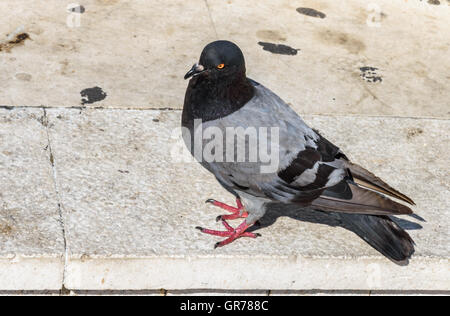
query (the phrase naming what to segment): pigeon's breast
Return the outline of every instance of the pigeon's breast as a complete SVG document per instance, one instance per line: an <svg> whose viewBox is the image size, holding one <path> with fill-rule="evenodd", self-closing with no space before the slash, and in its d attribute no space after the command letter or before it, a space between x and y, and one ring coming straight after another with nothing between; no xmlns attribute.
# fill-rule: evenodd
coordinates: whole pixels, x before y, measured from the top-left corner
<svg viewBox="0 0 450 316"><path fill-rule="evenodd" d="M215 162L240 163L240 168L247 164L250 169L265 162L273 150L277 151L279 169L283 169L295 158L298 152L302 151L307 147L317 148L316 141L319 136L310 128L305 123L288 105L270 90L259 84L255 84L255 96L239 110L219 119L203 122L198 121L194 129L196 135L202 135L202 149L204 153L212 152L213 156L223 160Z"/></svg>

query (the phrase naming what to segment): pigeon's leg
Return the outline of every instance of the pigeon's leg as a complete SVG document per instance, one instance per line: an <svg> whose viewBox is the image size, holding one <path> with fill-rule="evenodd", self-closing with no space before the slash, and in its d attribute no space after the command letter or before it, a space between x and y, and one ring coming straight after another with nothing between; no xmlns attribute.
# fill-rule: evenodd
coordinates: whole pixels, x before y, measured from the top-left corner
<svg viewBox="0 0 450 316"><path fill-rule="evenodd" d="M227 215L222 215L217 217L215 221L224 220L231 220L239 218L246 218L248 215L248 213L244 211L244 207L241 202L240 199L236 199L236 201L237 207L230 206L226 204L212 199L208 199L205 203L210 203L213 205L228 211L232 213L233 214Z"/></svg>
<svg viewBox="0 0 450 316"><path fill-rule="evenodd" d="M202 232L208 234L224 237L228 237L227 239L221 242L216 243L215 248L224 246L230 243L240 237L246 237L255 238L261 235L257 233L246 232L245 230L250 226L245 221L235 229L228 224L225 220L222 220L222 224L223 224L227 231L219 231L207 229L199 227L195 227Z"/></svg>

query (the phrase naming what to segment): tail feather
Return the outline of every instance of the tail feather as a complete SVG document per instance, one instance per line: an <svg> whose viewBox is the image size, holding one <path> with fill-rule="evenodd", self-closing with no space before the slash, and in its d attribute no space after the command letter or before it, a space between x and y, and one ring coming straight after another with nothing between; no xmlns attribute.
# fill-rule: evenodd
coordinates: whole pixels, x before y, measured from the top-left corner
<svg viewBox="0 0 450 316"><path fill-rule="evenodd" d="M409 207L391 200L387 196L396 198L413 205L415 204L410 198L396 190L370 172L360 166L343 159L345 165L349 170L352 178L346 178L337 185L323 191L322 195L313 201L311 205L316 209L333 212L347 228L351 230L363 239L370 245L381 253L395 262L401 264L411 257L414 252L414 242L407 232L390 219L387 215L413 214Z"/></svg>
<svg viewBox="0 0 450 316"><path fill-rule="evenodd" d="M311 205L316 208L327 211L376 215L387 215L392 214L396 215L407 214L413 214L412 210L408 207L402 204L396 202L382 195L354 184L345 180L335 187L340 189L344 183L346 186L342 190L348 191L350 189L351 193L348 198L348 192L336 192L331 188L323 192L321 196L313 201Z"/></svg>
<svg viewBox="0 0 450 316"><path fill-rule="evenodd" d="M370 245L384 255L397 263L401 263L408 259L413 255L415 251L414 247L415 243L406 231L401 228L387 216L380 216L356 214L339 213L337 215L346 226L364 240Z"/></svg>
<svg viewBox="0 0 450 316"><path fill-rule="evenodd" d="M412 205L415 205L414 201L410 198L402 193L396 190L390 186L378 177L369 171L362 167L349 161L345 160L345 165L350 171L353 177L355 182L359 185L399 199Z"/></svg>

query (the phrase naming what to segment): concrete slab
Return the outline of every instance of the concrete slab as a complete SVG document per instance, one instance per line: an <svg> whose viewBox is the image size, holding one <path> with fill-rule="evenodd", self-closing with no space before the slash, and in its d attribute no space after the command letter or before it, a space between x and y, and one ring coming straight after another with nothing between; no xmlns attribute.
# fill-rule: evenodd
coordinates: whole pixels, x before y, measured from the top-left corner
<svg viewBox="0 0 450 316"><path fill-rule="evenodd" d="M448 22L450 18L449 1L440 1L440 5L432 5L425 1L378 1L374 4L363 0L351 0L344 3L328 0L295 2L289 1L224 1L220 0L166 1L92 0L83 1L82 7L70 7L58 0L41 1L5 0L0 3L0 12L8 12L0 22L0 43L8 44L7 34L26 33L31 37L0 52L0 104L27 106L80 106L134 108L182 108L186 82L181 78L191 65L196 62L204 45L217 38L233 40L241 46L247 58L249 76L271 88L302 113L319 114L328 113L446 117L450 115L448 104L450 63ZM279 44L292 47L284 50L295 55L273 54L271 46Z"/></svg>
<svg viewBox="0 0 450 316"><path fill-rule="evenodd" d="M278 291L274 290L276 291L270 291L270 296L370 296L370 291L360 291L356 290L342 291L329 290L329 291L314 290L306 291L285 291L287 290L282 291L278 290Z"/></svg>
<svg viewBox="0 0 450 316"><path fill-rule="evenodd" d="M49 129L57 174L57 184L66 230L68 253L65 288L90 290L207 289L291 290L300 289L346 290L449 290L449 216L448 149L450 120L346 116L304 116L311 125L321 130L326 137L340 145L351 158L367 167L416 201L415 210L426 222L407 217L400 218L398 223L407 229L417 243L416 255L407 267L396 266L368 246L354 234L340 227L329 218L316 214L292 210L282 216L274 211L263 224L274 223L260 230L263 237L253 240L240 240L226 247L213 250L217 238L203 235L193 228L198 225L213 228L222 228L214 220L221 211L203 204L208 197L232 203L232 197L223 190L210 175L197 164L176 162L170 158L180 140L172 137L180 121L180 111L136 111L48 109Z"/></svg>
<svg viewBox="0 0 450 316"><path fill-rule="evenodd" d="M47 290L60 289L62 283L64 263L64 247L63 232L60 219L48 144L48 140L43 109L15 110L0 109L0 290Z"/></svg>
<svg viewBox="0 0 450 316"><path fill-rule="evenodd" d="M167 296L268 296L270 291L264 290L243 290L239 291L239 290L234 291L226 290L213 290L215 289L207 290L200 290L171 290L167 291Z"/></svg>
<svg viewBox="0 0 450 316"><path fill-rule="evenodd" d="M0 12L9 12L0 22L0 42L7 41L6 36L17 30L29 34L30 39L6 51L0 51L0 78L2 85L0 92L0 104L26 106L81 106L83 90L83 99L89 101L84 105L122 107L167 107L180 106L184 95L185 83L182 78L198 56L198 48L215 39L215 33L204 0L182 1L152 1L151 5L146 1L114 0L82 0L82 9L67 5L71 3L54 0L42 2L32 2L25 0L10 0L0 2ZM100 87L106 96L89 88Z"/></svg>
<svg viewBox="0 0 450 316"><path fill-rule="evenodd" d="M249 75L274 90L301 113L331 114L338 113L355 114L448 117L449 113L450 35L448 31L450 16L450 4L442 1L440 6L431 5L425 1L395 1L383 0L371 3L363 0L357 0L341 2L324 0L290 1L235 1L207 0L214 23L219 37L235 41L245 51ZM262 48L268 44L285 45L299 50L296 55L275 54ZM314 9L325 16L324 18L309 16L307 9Z"/></svg>

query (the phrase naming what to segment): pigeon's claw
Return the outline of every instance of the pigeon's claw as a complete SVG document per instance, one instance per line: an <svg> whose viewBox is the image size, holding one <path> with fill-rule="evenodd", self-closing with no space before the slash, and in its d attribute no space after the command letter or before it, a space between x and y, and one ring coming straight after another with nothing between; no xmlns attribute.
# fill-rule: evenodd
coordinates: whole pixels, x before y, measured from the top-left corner
<svg viewBox="0 0 450 316"><path fill-rule="evenodd" d="M225 220L222 220L222 223L226 229L226 231L220 231L212 230L200 227L195 227L202 232L207 234L224 237L229 237L221 242L216 243L214 247L215 248L224 246L228 244L241 237L246 237L255 238L261 236L261 234L248 232L244 231L249 227L245 221L235 229L228 224Z"/></svg>
<svg viewBox="0 0 450 316"><path fill-rule="evenodd" d="M261 235L259 234L244 231L250 226L245 221L235 229L228 224L226 220L232 220L240 218L248 218L248 213L244 211L244 207L240 200L241 199L236 199L237 208L218 201L209 198L206 202L223 209L232 213L228 215L222 215L217 217L215 221L221 221L227 231L220 231L212 230L200 227L195 227L202 232L207 234L224 237L229 237L221 242L216 243L214 248L221 247L225 245L230 243L238 238L242 237L246 237L255 238Z"/></svg>
<svg viewBox="0 0 450 316"><path fill-rule="evenodd" d="M220 215L216 217L216 222L217 222L221 220L232 220L240 218L246 218L248 217L248 213L247 212L243 212L241 215L240 212L229 215Z"/></svg>
<svg viewBox="0 0 450 316"><path fill-rule="evenodd" d="M244 208L244 207L239 199L236 199L237 207L234 207L221 202L217 201L213 199L209 199L204 203L209 203L213 205L228 211L234 214L234 213L241 212Z"/></svg>
<svg viewBox="0 0 450 316"><path fill-rule="evenodd" d="M232 213L231 215L222 215L217 217L215 221L224 220L231 220L241 218L246 218L248 217L248 213L244 211L244 207L239 199L236 199L237 207L234 207L221 202L217 201L213 199L208 199L206 202L223 209L228 211Z"/></svg>

